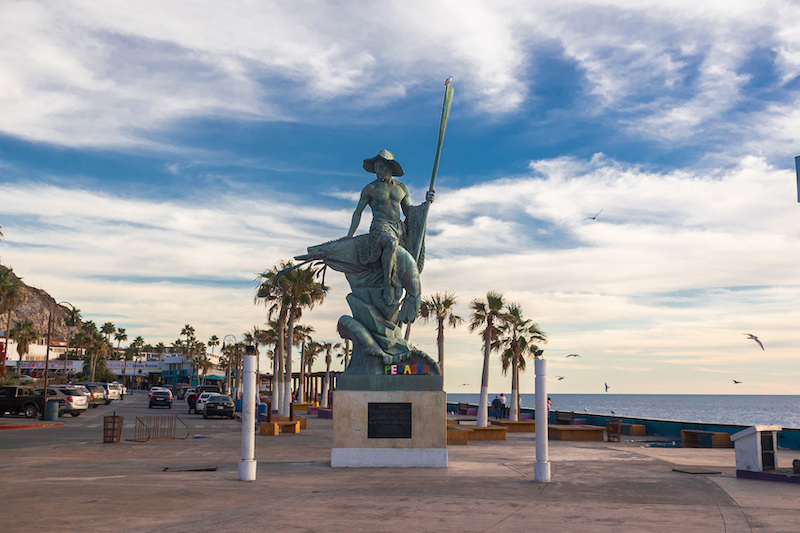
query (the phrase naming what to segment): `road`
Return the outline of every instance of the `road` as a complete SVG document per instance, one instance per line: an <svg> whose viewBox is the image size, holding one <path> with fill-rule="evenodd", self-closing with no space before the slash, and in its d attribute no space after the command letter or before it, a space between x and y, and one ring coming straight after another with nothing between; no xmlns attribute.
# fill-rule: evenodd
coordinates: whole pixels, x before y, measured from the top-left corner
<svg viewBox="0 0 800 533"><path fill-rule="evenodd" d="M108 405L88 409L76 418L69 415L59 417L59 421L66 423L64 427L35 430L19 430L3 431L0 435L0 451L40 445L50 445L58 443L73 444L102 442L104 417L114 414L124 417L122 439L133 438L137 416L168 414L175 414L188 428L190 437L227 433L241 433L240 421L221 418L204 419L200 414L188 413L188 407L185 400L174 400L173 409L161 408L148 409L148 396L146 391L129 393L123 400L113 401ZM28 419L21 416L5 415L3 421L16 420L23 426ZM178 422L177 427L183 429L182 425Z"/></svg>

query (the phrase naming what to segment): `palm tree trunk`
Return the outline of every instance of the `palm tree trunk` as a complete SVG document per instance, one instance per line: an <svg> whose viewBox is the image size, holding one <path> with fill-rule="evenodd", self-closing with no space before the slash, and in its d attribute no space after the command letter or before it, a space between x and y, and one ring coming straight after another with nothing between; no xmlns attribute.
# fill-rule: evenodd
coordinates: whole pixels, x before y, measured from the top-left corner
<svg viewBox="0 0 800 533"><path fill-rule="evenodd" d="M329 353L326 358L326 373L324 377L321 399L320 403L323 408L328 408L328 399L330 384L330 374L331 358Z"/></svg>
<svg viewBox="0 0 800 533"><path fill-rule="evenodd" d="M481 385L479 404L477 414L477 427L488 427L488 390L489 368L491 345L491 333L492 323L491 318L487 321L487 325L484 336L484 358Z"/></svg>
<svg viewBox="0 0 800 533"><path fill-rule="evenodd" d="M519 410L518 399L518 366L515 353L512 363L512 390L509 421L518 421L518 414Z"/></svg>
<svg viewBox="0 0 800 533"><path fill-rule="evenodd" d="M305 356L305 340L301 343L300 362L300 373L298 387L298 394L297 396L298 402L304 402L306 394L305 379L305 366L304 362Z"/></svg>
<svg viewBox="0 0 800 533"><path fill-rule="evenodd" d="M437 346L438 348L438 359L441 375L444 380L444 318L440 318L438 321Z"/></svg>
<svg viewBox="0 0 800 533"><path fill-rule="evenodd" d="M284 390L283 407L281 416L289 416L290 404L292 400L292 355L293 333L295 310L293 306L289 312L287 331L285 363L285 375Z"/></svg>
<svg viewBox="0 0 800 533"><path fill-rule="evenodd" d="M3 356L0 362L0 379L5 380L6 376L6 360L8 352L8 348L10 325L10 310L6 312L7 321L6 330L4 344Z"/></svg>

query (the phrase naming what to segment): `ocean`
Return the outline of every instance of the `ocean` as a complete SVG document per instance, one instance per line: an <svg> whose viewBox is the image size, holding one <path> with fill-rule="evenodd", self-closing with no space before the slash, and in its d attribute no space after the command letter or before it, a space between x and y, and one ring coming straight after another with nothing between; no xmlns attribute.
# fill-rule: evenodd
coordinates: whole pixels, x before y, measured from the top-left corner
<svg viewBox="0 0 800 533"><path fill-rule="evenodd" d="M577 413L587 412L592 414L691 422L744 425L779 425L786 428L800 428L800 395L664 395L642 394L550 394L551 410L570 411ZM447 393L447 402L465 402L478 405L479 394L453 394ZM534 408L535 394L521 394L521 407ZM489 402L496 396L500 393L490 393Z"/></svg>

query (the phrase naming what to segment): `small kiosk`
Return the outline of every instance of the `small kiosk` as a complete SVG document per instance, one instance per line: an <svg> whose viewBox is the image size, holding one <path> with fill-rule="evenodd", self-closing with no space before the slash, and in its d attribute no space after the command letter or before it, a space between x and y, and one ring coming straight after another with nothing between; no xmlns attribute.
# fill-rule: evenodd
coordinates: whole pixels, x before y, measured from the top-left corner
<svg viewBox="0 0 800 533"><path fill-rule="evenodd" d="M734 442L737 473L737 478L739 471L758 472L773 471L777 469L776 459L777 443L777 433L782 430L782 426L768 425L756 425L731 435L731 440Z"/></svg>

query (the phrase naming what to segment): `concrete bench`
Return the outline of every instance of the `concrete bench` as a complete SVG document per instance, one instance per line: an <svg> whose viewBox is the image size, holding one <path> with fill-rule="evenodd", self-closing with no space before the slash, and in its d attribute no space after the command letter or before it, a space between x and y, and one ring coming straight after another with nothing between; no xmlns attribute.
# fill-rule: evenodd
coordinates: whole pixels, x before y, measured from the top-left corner
<svg viewBox="0 0 800 533"><path fill-rule="evenodd" d="M469 404L465 403L459 402L457 406L457 414L467 414L467 412L469 408Z"/></svg>
<svg viewBox="0 0 800 533"><path fill-rule="evenodd" d="M535 421L531 420L510 421L500 420L491 420L491 424L494 426L505 427L508 432L535 432Z"/></svg>
<svg viewBox="0 0 800 533"><path fill-rule="evenodd" d="M446 445L467 445L468 443L469 437L472 431L471 429L449 427L446 432L447 440Z"/></svg>
<svg viewBox="0 0 800 533"><path fill-rule="evenodd" d="M534 413L528 413L522 412L524 413L520 413L519 418L521 420L533 420L534 418Z"/></svg>
<svg viewBox="0 0 800 533"><path fill-rule="evenodd" d="M605 442L605 427L582 425L548 425L549 434L549 438L553 440L574 441L596 441Z"/></svg>
<svg viewBox="0 0 800 533"><path fill-rule="evenodd" d="M732 442L730 438L730 434L726 432L717 432L698 430L681 430L681 439L682 447L693 448L729 448L733 447Z"/></svg>
<svg viewBox="0 0 800 533"><path fill-rule="evenodd" d="M318 408L317 413L318 418L331 419L333 418L333 409Z"/></svg>
<svg viewBox="0 0 800 533"><path fill-rule="evenodd" d="M554 420L556 425L563 425L561 424L567 425L571 424L574 419L574 413L570 412L556 411L554 416Z"/></svg>
<svg viewBox="0 0 800 533"><path fill-rule="evenodd" d="M633 436L646 436L646 426L642 424L622 423L622 430L623 434L627 434Z"/></svg>
<svg viewBox="0 0 800 533"><path fill-rule="evenodd" d="M307 414L310 416L317 416L319 407L315 406L309 406L307 410Z"/></svg>
<svg viewBox="0 0 800 533"><path fill-rule="evenodd" d="M477 415L477 408L468 408L465 414L469 416Z"/></svg>
<svg viewBox="0 0 800 533"><path fill-rule="evenodd" d="M259 434L262 435L276 436L280 433L289 433L296 434L300 432L300 420L295 421L262 422L259 426Z"/></svg>
<svg viewBox="0 0 800 533"><path fill-rule="evenodd" d="M471 432L468 437L469 440L506 440L506 427L490 426L488 427L470 427Z"/></svg>

